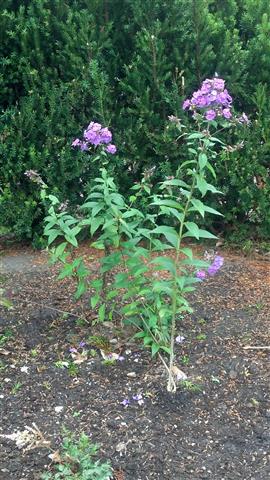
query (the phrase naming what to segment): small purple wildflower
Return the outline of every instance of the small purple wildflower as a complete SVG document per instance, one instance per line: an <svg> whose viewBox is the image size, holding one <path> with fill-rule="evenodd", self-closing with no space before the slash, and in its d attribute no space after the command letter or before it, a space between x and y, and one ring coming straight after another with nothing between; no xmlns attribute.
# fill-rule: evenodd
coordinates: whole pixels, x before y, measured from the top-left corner
<svg viewBox="0 0 270 480"><path fill-rule="evenodd" d="M125 357L120 355L118 357L118 361L122 361L121 362L125 360Z"/></svg>
<svg viewBox="0 0 270 480"><path fill-rule="evenodd" d="M69 350L70 353L77 353L77 349L73 347L70 347Z"/></svg>
<svg viewBox="0 0 270 480"><path fill-rule="evenodd" d="M246 114L244 112L238 119L239 122L245 124L249 124L250 122Z"/></svg>
<svg viewBox="0 0 270 480"><path fill-rule="evenodd" d="M224 258L220 256L216 256L213 262L209 267L208 269L208 273L210 276L214 276L222 266L224 262Z"/></svg>
<svg viewBox="0 0 270 480"><path fill-rule="evenodd" d="M89 148L89 144L88 146L87 142L82 142L81 141L80 146L81 151L87 151Z"/></svg>
<svg viewBox="0 0 270 480"><path fill-rule="evenodd" d="M175 338L175 342L178 344L182 343L185 339L185 337L180 335L179 335Z"/></svg>
<svg viewBox="0 0 270 480"><path fill-rule="evenodd" d="M130 400L129 399L125 399L121 402L120 403L124 406L128 406L130 404Z"/></svg>
<svg viewBox="0 0 270 480"><path fill-rule="evenodd" d="M204 280L206 277L206 272L204 270L200 270L196 272L196 278L201 279L199 280Z"/></svg>
<svg viewBox="0 0 270 480"><path fill-rule="evenodd" d="M78 138L74 140L71 145L74 147L80 146L81 144L81 142Z"/></svg>
<svg viewBox="0 0 270 480"><path fill-rule="evenodd" d="M139 405L145 404L144 403L144 402L143 398L141 394L137 394L139 395L136 395L132 397L133 399L133 400L137 401Z"/></svg>
<svg viewBox="0 0 270 480"><path fill-rule="evenodd" d="M87 344L83 341L82 340L79 344L79 347L82 348Z"/></svg>
<svg viewBox="0 0 270 480"><path fill-rule="evenodd" d="M190 107L190 101L191 100L187 99L183 102L182 108L185 110Z"/></svg>
<svg viewBox="0 0 270 480"><path fill-rule="evenodd" d="M106 148L106 152L113 154L115 154L117 150L116 146L112 144L109 144Z"/></svg>
<svg viewBox="0 0 270 480"><path fill-rule="evenodd" d="M112 134L109 130L108 128L103 128L100 132L100 137L101 143L108 144L111 142L112 138Z"/></svg>
<svg viewBox="0 0 270 480"><path fill-rule="evenodd" d="M224 110L223 108L222 114L224 118L229 119L232 117L232 114L229 108L225 108Z"/></svg>
<svg viewBox="0 0 270 480"><path fill-rule="evenodd" d="M216 112L213 110L212 109L208 110L205 114L205 118L209 121L211 121L215 119L216 117Z"/></svg>

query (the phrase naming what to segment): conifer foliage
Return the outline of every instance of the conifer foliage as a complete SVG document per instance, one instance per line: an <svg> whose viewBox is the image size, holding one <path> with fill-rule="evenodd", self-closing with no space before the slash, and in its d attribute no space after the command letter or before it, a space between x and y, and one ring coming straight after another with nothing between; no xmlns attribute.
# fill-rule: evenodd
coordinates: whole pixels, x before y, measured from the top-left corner
<svg viewBox="0 0 270 480"><path fill-rule="evenodd" d="M224 218L221 224L212 227L239 231L240 224L244 239L249 231L264 238L270 235L269 207L270 189L269 171L270 119L269 111L270 5L267 0L178 0L76 0L69 1L55 0L3 0L0 16L0 80L1 96L0 153L0 225L7 225L21 238L38 239L39 227L44 215L36 190L24 175L25 170L37 170L48 184L63 201L68 200L71 206L78 204L96 175L99 165L86 161L82 152L70 148L75 134L87 126L90 118L113 129L119 149L110 166L124 193L145 169L155 166L154 181L170 175L173 165L188 155L181 141L173 141L173 125L167 119L172 115L183 119L182 102L206 78L218 73L230 87L233 97L239 98L237 107L248 114L253 126L247 130L244 145L217 158L217 182L224 195L214 201L223 209ZM231 145L237 145L238 140L229 129L224 134Z"/></svg>

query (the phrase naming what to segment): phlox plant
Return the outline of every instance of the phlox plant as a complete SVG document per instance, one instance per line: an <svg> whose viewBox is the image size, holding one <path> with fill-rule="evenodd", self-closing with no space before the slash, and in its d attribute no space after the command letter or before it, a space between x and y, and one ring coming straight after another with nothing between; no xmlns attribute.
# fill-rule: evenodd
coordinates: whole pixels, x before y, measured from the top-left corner
<svg viewBox="0 0 270 480"><path fill-rule="evenodd" d="M106 166L110 160L108 156L116 153L116 148L112 143L112 133L106 128L92 121L85 131L82 140L76 139L72 145L90 154L90 161L99 161L102 165L100 177L96 178L85 203L81 206L82 218L75 218L66 212L58 211L59 203L55 197L43 194L51 203L44 230L50 246L59 235L66 240L52 250L53 259L62 261L64 265L60 278L71 274L78 278L77 298L90 289L90 306L97 310L100 321L120 314L122 321L134 325L138 330L134 337L141 339L146 347L150 348L153 356L158 354L168 373L167 391L176 391L175 360L174 348L177 323L186 313L192 312L187 297L205 277L215 275L223 264L223 258L217 255L212 261L195 258L192 249L186 243L191 239L216 239L215 235L199 226L206 214L221 215L205 203L206 193L220 193L213 184L216 178L215 158L227 146L216 136L218 131L233 125L245 124L249 121L244 113L239 118L233 113L232 100L223 80L215 77L204 81L200 89L184 102L183 108L192 114L194 128L186 127L175 117L170 117L180 138L187 143L189 157L178 166L174 176L166 179L157 186L153 195L146 179L150 176L146 174L140 183L135 185L128 201L120 193L113 179L108 175ZM76 249L78 233L85 227L89 228L91 237L95 236L92 246L104 249L104 255L100 263L100 274L98 279L88 283L89 272L81 259L69 260L68 244ZM136 206L137 197L143 192L148 194L148 214L142 213ZM110 286L106 279L110 274Z"/></svg>

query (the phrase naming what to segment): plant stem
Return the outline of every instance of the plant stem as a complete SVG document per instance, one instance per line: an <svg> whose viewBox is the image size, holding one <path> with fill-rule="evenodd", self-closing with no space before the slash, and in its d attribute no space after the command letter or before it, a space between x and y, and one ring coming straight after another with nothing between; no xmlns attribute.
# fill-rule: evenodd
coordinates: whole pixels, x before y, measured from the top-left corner
<svg viewBox="0 0 270 480"><path fill-rule="evenodd" d="M198 168L198 162L195 175L194 173L193 179L188 198L187 199L179 229L178 239L176 251L175 268L175 272L173 289L172 304L172 321L171 328L170 351L169 374L167 389L170 392L176 392L176 386L173 377L172 371L174 363L174 340L176 329L177 298L178 291L177 280L177 268L179 260L180 252L181 248L183 231L185 220L195 186L196 179L196 175Z"/></svg>

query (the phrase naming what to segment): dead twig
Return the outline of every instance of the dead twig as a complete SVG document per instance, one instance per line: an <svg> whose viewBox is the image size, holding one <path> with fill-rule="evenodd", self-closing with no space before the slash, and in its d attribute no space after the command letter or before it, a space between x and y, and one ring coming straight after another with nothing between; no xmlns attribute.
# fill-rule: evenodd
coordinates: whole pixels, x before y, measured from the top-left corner
<svg viewBox="0 0 270 480"><path fill-rule="evenodd" d="M270 346L246 346L242 348L245 350L270 350Z"/></svg>
<svg viewBox="0 0 270 480"><path fill-rule="evenodd" d="M40 307L49 309L63 314L67 314L73 316L77 318L82 318L84 322L88 324L90 324L90 322L84 318L83 319L82 316L71 312L65 311L62 310L54 307L51 307L47 305L41 304L32 300L27 300L29 303L34 304Z"/></svg>

